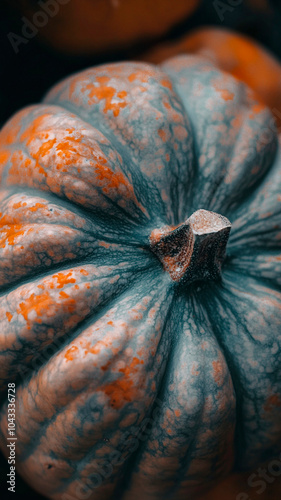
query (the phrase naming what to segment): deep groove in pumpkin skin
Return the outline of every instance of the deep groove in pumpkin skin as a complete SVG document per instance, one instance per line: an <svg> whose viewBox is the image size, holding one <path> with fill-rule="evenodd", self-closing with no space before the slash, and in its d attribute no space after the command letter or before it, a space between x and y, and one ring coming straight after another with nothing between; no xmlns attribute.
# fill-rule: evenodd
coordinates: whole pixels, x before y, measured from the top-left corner
<svg viewBox="0 0 281 500"><path fill-rule="evenodd" d="M195 430L191 441L189 446L183 459L183 464L179 470L174 485L168 495L176 494L178 488L179 488L181 479L184 475L183 473L188 471L192 458L192 452L196 443L196 438L197 438L202 416L204 415L205 409L204 405L202 405L201 413L198 419L198 424ZM199 293L194 291L198 288L198 282L191 285L190 297L191 301L191 305L194 311L197 306L198 310L204 308L196 296ZM185 292L181 286L177 289L183 293L181 294L187 294L186 289ZM206 393L206 384L204 387L204 396ZM204 281L202 286L207 285L205 286L209 286ZM204 380L206 383L206 374L204 374Z"/></svg>
<svg viewBox="0 0 281 500"><path fill-rule="evenodd" d="M145 224L138 223L138 231L134 226L134 222L125 220L120 216L106 215L105 213L93 208L83 207L75 202L70 201L67 197L63 198L51 192L41 191L32 188L24 187L24 194L28 194L43 198L48 202L56 204L59 207L66 208L69 212L74 213L74 206L75 208L75 213L86 220L92 226L93 230L85 231L81 226L81 231L86 233L95 237L94 228L95 219L96 217L99 225L109 225L111 232L113 232L115 224L122 222L122 231L116 232L116 240L114 236L107 236L106 233L101 234L99 228L99 237L106 241L123 244L130 246L139 246L139 243L146 233L147 233L146 226L153 223L147 219ZM17 190L11 190L5 201L15 194L21 194L23 190L22 188ZM125 229L130 237L130 239L126 238L122 241L122 233ZM131 239L137 235L137 240L133 241Z"/></svg>
<svg viewBox="0 0 281 500"><path fill-rule="evenodd" d="M191 302L190 306L195 309L198 308L199 314L204 310L206 314L207 312L201 302L201 290L204 289L206 294L210 289L210 282L203 281L192 283L188 288L181 283L174 284L175 299L171 311L170 320L177 301L179 298L183 303L183 299L189 298ZM182 459L182 465L178 472L175 480L176 484L167 491L163 498L170 500L176 497L177 489L180 487L181 473L188 470L192 459L192 452L196 442L196 437L200 427L201 420L199 416L196 430L193 429L191 441L185 455ZM163 391L165 384L169 378L169 368L174 360L173 357L174 348L177 340L177 336L175 336L171 344L172 348L169 353L169 360L162 380L161 387L157 395L158 401L165 401L164 393ZM139 464L142 458L142 454L146 451L146 440L134 454L135 458L135 468ZM125 480L121 483L120 492L122 492L122 487L125 487L125 493L131 482L131 477L128 475ZM214 486L210 483L207 483L202 490L202 494L211 487ZM201 415L203 415L206 410L204 404L202 407ZM118 496L118 500L122 499L122 495ZM224 476L230 471L224 471ZM154 421L154 425L157 425L157 416L156 418L156 424ZM206 374L204 373L204 378L206 381ZM184 310L182 310L182 315L184 314ZM128 464L127 469L131 466ZM215 470L214 475L218 472ZM205 390L203 394L207 394ZM150 440L150 432L148 438ZM190 456L190 460L186 459ZM130 496L127 500L131 500ZM205 338L202 335L202 340Z"/></svg>
<svg viewBox="0 0 281 500"><path fill-rule="evenodd" d="M224 279L219 287L217 283L212 283L213 294L209 295L206 289L204 291L206 306L210 320L218 342L227 362L236 396L236 429L235 433L236 437L234 441L235 449L235 456L234 471L249 470L249 465L241 465L241 461L245 461L244 450L247 447L246 428L243 416L242 406L247 400L248 394L244 392L241 380L243 377L239 363L236 367L231 355L223 344L223 335L222 328L218 326L216 318L218 314L218 305L225 303L234 319L236 314L233 304L222 297L223 289L230 293L229 287L225 286ZM273 452L273 445L264 449L259 463L272 459L277 454ZM263 279L250 276L245 273L240 273L257 284L263 283ZM258 343L258 340L253 337L249 331L246 336L254 343ZM240 322L242 328L246 330L245 318L242 318ZM235 273L231 266L226 266L226 273L229 268L231 273ZM254 401L256 414L258 414L257 401ZM278 291L280 294L280 286ZM279 380L275 378L276 382Z"/></svg>
<svg viewBox="0 0 281 500"><path fill-rule="evenodd" d="M33 282L34 279L39 279L50 276L53 272L62 272L81 265L90 264L101 266L107 256L106 255L102 255L97 258L91 250L89 256L85 256L82 260L82 258L72 259L63 263L52 264L51 266L47 267L41 272L35 271L28 273L28 276L21 277L16 281L11 284L5 285L0 288L0 298L9 293L15 290L20 286ZM146 246L141 247L136 245L132 245L132 247L140 248L140 249L147 253L146 258L149 254L148 249ZM142 257L141 251L139 254L135 253L134 257ZM127 256L132 257L130 254ZM108 264L107 260L105 264ZM127 248L130 249L130 246ZM150 265L153 266L153 263Z"/></svg>
<svg viewBox="0 0 281 500"><path fill-rule="evenodd" d="M278 149L278 140L275 136L275 140L272 146L275 150L273 157L269 163L269 164L259 176L257 180L256 177L253 185L248 189L246 194L243 194L243 198L244 202L247 202L247 199L251 198L251 197L260 186L267 175L269 170L277 155ZM229 214L233 213L233 204L235 208L241 204L241 198L238 196L236 196L235 201L233 201L228 205L226 209L224 209L224 214ZM218 186L216 186L208 206L213 207L213 200L215 200L216 191ZM231 155L228 162L230 164L236 152L235 149L236 143L231 151ZM243 131L243 127L242 126L237 137L236 136L236 141L238 141ZM246 120L243 120L244 128ZM243 115L246 116L246 110ZM221 183L223 180L221 178Z"/></svg>
<svg viewBox="0 0 281 500"><path fill-rule="evenodd" d="M162 378L161 384L159 384L159 388L156 396L156 400L164 402L165 385L169 377L169 370L171 366L173 359L173 355L176 339L172 339L171 348L168 359L165 371ZM181 288L179 285L174 285L174 298L172 303L169 309L166 324L166 328L167 328L173 312L174 307L180 292ZM120 480L120 484L119 489L120 495L117 500L122 500L122 491L126 492L131 482L131 478L129 474L126 475L126 469L125 471L124 478ZM146 439L143 443L141 442L139 447L133 455L135 468L137 468L142 458L143 453L146 447ZM191 454L192 448L191 445L187 452L187 455ZM171 492L169 491L167 494L167 498L171 498L170 496ZM179 479L181 471L180 469L178 472L178 479ZM196 433L193 438L193 444L196 437ZM127 470L130 466L130 463L127 464ZM174 491L176 488L176 484L173 489ZM198 426L200 425L200 421L198 421ZM184 313L182 310L182 317ZM151 414L147 416L150 418ZM148 434L147 441L149 438ZM193 285L190 286L193 288Z"/></svg>
<svg viewBox="0 0 281 500"><path fill-rule="evenodd" d="M235 458L236 456L235 467L237 469L239 469L239 459L237 456L237 450L240 445L242 440L242 446L246 445L245 444L245 439L242 432L241 426L237 423L240 422L242 417L241 404L241 389L237 383L238 377L236 377L236 370L234 366L231 358L226 351L224 347L218 334L218 329L216 324L216 320L214 316L214 311L206 301L207 306L206 307L210 321L213 327L213 330L216 336L217 341L222 351L227 362L233 385L235 393L236 399L236 417L235 436L234 445L236 449ZM220 290L214 283L212 288L215 295L217 289ZM212 295L207 294L207 298L212 300ZM206 290L204 292L206 295Z"/></svg>
<svg viewBox="0 0 281 500"><path fill-rule="evenodd" d="M251 271L245 269L239 266L239 274L240 274L248 278L250 277L257 280L257 281L265 286L274 290L277 292L280 292L281 276L279 278L279 284L277 280L279 277L274 278L266 277L261 277L256 275ZM229 269L232 272L237 272L237 268L236 261L240 258L235 254L228 254L225 259L224 265L225 269ZM277 246L276 250L278 258L280 255L280 250ZM268 255L272 257L272 252L268 250ZM261 255L257 251L257 256ZM262 254L265 254L264 250ZM233 265L233 259L235 262ZM251 255L251 252L248 253Z"/></svg>

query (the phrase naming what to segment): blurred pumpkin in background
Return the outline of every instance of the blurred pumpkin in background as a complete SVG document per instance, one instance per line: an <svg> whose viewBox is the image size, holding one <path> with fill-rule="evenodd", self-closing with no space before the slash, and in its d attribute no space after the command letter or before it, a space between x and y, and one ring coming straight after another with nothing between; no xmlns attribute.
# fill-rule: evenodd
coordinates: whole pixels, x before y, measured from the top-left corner
<svg viewBox="0 0 281 500"><path fill-rule="evenodd" d="M21 0L17 3L20 7L22 12L31 23L40 17L39 12L45 12L48 17L48 21L43 21L44 15L41 16L41 25L37 35L57 50L71 54L93 54L125 48L135 43L155 39L163 35L175 25L191 15L201 1L199 0L152 0L47 0L38 2L33 0Z"/></svg>
<svg viewBox="0 0 281 500"><path fill-rule="evenodd" d="M159 45L149 52L142 56L143 60L158 64L164 61L168 58L182 53L197 54L203 56L212 62L221 69L231 74L238 79L243 81L251 88L255 91L257 98L271 109L276 120L280 126L281 118L281 69L280 64L266 49L250 38L244 35L238 34L233 31L219 28L205 27L194 31L178 40Z"/></svg>

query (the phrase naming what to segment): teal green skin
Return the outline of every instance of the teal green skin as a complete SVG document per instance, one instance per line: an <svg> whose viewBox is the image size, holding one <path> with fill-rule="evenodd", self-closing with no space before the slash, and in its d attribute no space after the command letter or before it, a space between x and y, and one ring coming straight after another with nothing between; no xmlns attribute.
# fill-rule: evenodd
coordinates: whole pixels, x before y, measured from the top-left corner
<svg viewBox="0 0 281 500"><path fill-rule="evenodd" d="M90 69L59 84L46 96L44 103L18 113L0 133L1 183L0 298L1 339L0 387L3 398L0 420L2 450L6 454L7 382L16 382L17 471L39 492L54 500L112 499L133 500L178 500L196 498L235 468L252 470L264 460L280 457L281 441L281 160L278 139L270 111L258 103L247 87L197 56L180 56L158 67L137 63L114 64ZM173 281L150 249L149 238L153 229L180 224L199 208L224 214L233 223L220 281L187 283ZM7 229L14 226L12 237Z"/></svg>

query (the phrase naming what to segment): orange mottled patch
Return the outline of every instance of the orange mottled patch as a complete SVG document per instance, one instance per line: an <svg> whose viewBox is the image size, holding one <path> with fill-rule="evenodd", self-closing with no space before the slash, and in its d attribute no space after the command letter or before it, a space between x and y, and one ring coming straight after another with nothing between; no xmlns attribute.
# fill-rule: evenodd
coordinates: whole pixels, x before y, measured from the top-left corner
<svg viewBox="0 0 281 500"><path fill-rule="evenodd" d="M105 340L101 340L96 343L97 344L91 345L93 344L89 341L81 341L80 343L82 347L84 350L84 354L86 355L90 353L95 355L101 353L99 352L103 349L101 348L108 348L110 347L112 343L109 341Z"/></svg>
<svg viewBox="0 0 281 500"><path fill-rule="evenodd" d="M212 363L214 374L214 379L216 383L216 384L220 385L221 384L223 372L223 368L222 364L218 359L217 361L213 361Z"/></svg>
<svg viewBox="0 0 281 500"><path fill-rule="evenodd" d="M252 107L252 109L253 113L257 114L264 110L265 109L265 105L262 103L258 103L256 104Z"/></svg>
<svg viewBox="0 0 281 500"><path fill-rule="evenodd" d="M198 376L200 372L197 370L198 366L198 363L197 362L193 362L192 365L191 370L191 374L194 376Z"/></svg>
<svg viewBox="0 0 281 500"><path fill-rule="evenodd" d="M163 129L159 129L158 132L159 137L163 140L164 143L167 139L166 134L166 133Z"/></svg>
<svg viewBox="0 0 281 500"><path fill-rule="evenodd" d="M145 72L145 71L140 70L132 73L128 76L128 80L131 82L135 82L133 81L138 80L143 83L144 83L148 82L150 74L149 72Z"/></svg>
<svg viewBox="0 0 281 500"><path fill-rule="evenodd" d="M57 288L62 288L67 284L76 282L76 279L72 277L72 271L70 271L66 273L60 272L52 276L54 277L51 278L56 279L57 283L56 289ZM52 288L55 287L51 285L50 287Z"/></svg>
<svg viewBox="0 0 281 500"><path fill-rule="evenodd" d="M81 269L80 272L82 275L87 276L89 275L88 271L84 270L86 269Z"/></svg>
<svg viewBox="0 0 281 500"><path fill-rule="evenodd" d="M212 81L213 86L215 90L219 93L223 100L227 101L229 100L233 100L234 96L234 93L229 91L227 88L225 88L224 78L219 78L221 79L216 79Z"/></svg>
<svg viewBox="0 0 281 500"><path fill-rule="evenodd" d="M30 227L27 231L25 227L26 226L19 224L15 224L13 225L9 225L5 226L5 228L2 232L2 236L0 239L0 248L5 248L6 244L10 245L14 245L17 241L19 237L29 233L33 230ZM3 221L2 219L1 224Z"/></svg>
<svg viewBox="0 0 281 500"><path fill-rule="evenodd" d="M272 395L268 398L266 403L264 406L265 411L271 412L274 408L278 407L281 407L281 400L279 396L279 395L275 394L277 395Z"/></svg>
<svg viewBox="0 0 281 500"><path fill-rule="evenodd" d="M165 79L161 80L162 87L163 86L169 89L170 90L172 90L173 89L172 84L170 81L171 80Z"/></svg>
<svg viewBox="0 0 281 500"><path fill-rule="evenodd" d="M50 116L47 114L43 114L32 121L30 126L21 134L20 141L22 142L26 141L26 144L29 145L33 140L37 138L40 132L41 127L43 127L45 120Z"/></svg>
<svg viewBox="0 0 281 500"><path fill-rule="evenodd" d="M100 240L99 245L105 248L109 248L110 246L110 244L103 241L101 241Z"/></svg>
<svg viewBox="0 0 281 500"><path fill-rule="evenodd" d="M25 202L21 202L21 201L17 203L15 203L13 204L13 208L16 209L21 208L26 206L28 204Z"/></svg>
<svg viewBox="0 0 281 500"><path fill-rule="evenodd" d="M39 156L43 157L48 154L53 147L56 142L56 141L55 137L54 139L43 142L43 143L40 147L38 151Z"/></svg>
<svg viewBox="0 0 281 500"><path fill-rule="evenodd" d="M39 210L40 208L44 208L42 209L46 208L46 205L45 205L41 203L37 203L31 207L30 206L28 210L31 212L35 212Z"/></svg>
<svg viewBox="0 0 281 500"><path fill-rule="evenodd" d="M6 316L9 322L10 322L13 316L10 312L6 312Z"/></svg>
<svg viewBox="0 0 281 500"><path fill-rule="evenodd" d="M37 322L39 323L42 321L38 317L45 315L49 309L53 302L50 297L48 291L39 295L31 294L31 296L23 302L18 305L17 313L22 315L27 322L27 328L29 329L31 328L29 315L35 312L37 316Z"/></svg>
<svg viewBox="0 0 281 500"><path fill-rule="evenodd" d="M10 154L8 151L0 151L0 164L4 164L8 161Z"/></svg>
<svg viewBox="0 0 281 500"><path fill-rule="evenodd" d="M103 112L106 113L111 110L116 118L119 114L121 109L127 106L128 104L126 100L127 92L125 91L118 91L112 86L105 85L109 79L108 77L102 76L100 77L96 77L96 82L100 84L99 87L89 84L86 86L85 90L89 90L89 105L97 102L101 100L105 101Z"/></svg>
<svg viewBox="0 0 281 500"><path fill-rule="evenodd" d="M78 351L78 347L76 346L71 346L66 352L65 357L67 360L68 361L72 361L74 358L74 353L77 353Z"/></svg>
<svg viewBox="0 0 281 500"><path fill-rule="evenodd" d="M122 172L118 172L116 173L112 171L112 169L104 165L97 163L95 167L97 180L103 182L103 187L102 189L104 193L108 193L110 189L118 189L123 188L125 198L130 196L134 194L132 187Z"/></svg>
<svg viewBox="0 0 281 500"><path fill-rule="evenodd" d="M137 358L133 358L132 362L124 368L120 368L119 372L123 373L122 377L100 388L109 398L111 407L118 409L122 408L126 403L132 401L137 395L138 389L135 385L131 377L137 373L140 364L143 364L143 361L141 361Z"/></svg>

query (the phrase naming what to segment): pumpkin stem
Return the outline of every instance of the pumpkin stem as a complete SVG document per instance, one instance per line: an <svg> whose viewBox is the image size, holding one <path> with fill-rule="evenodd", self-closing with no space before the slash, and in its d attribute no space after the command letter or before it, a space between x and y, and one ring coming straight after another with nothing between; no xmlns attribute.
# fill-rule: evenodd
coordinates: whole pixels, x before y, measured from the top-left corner
<svg viewBox="0 0 281 500"><path fill-rule="evenodd" d="M225 255L226 246L231 228L231 224L227 218L219 214L201 209L194 213L182 224L176 227L166 227L159 229L153 230L150 237L150 243L151 249L157 256L163 265L164 269L168 272L173 280L177 282L181 280L189 282L211 279L218 279L220 276L222 263L224 259Z"/></svg>

